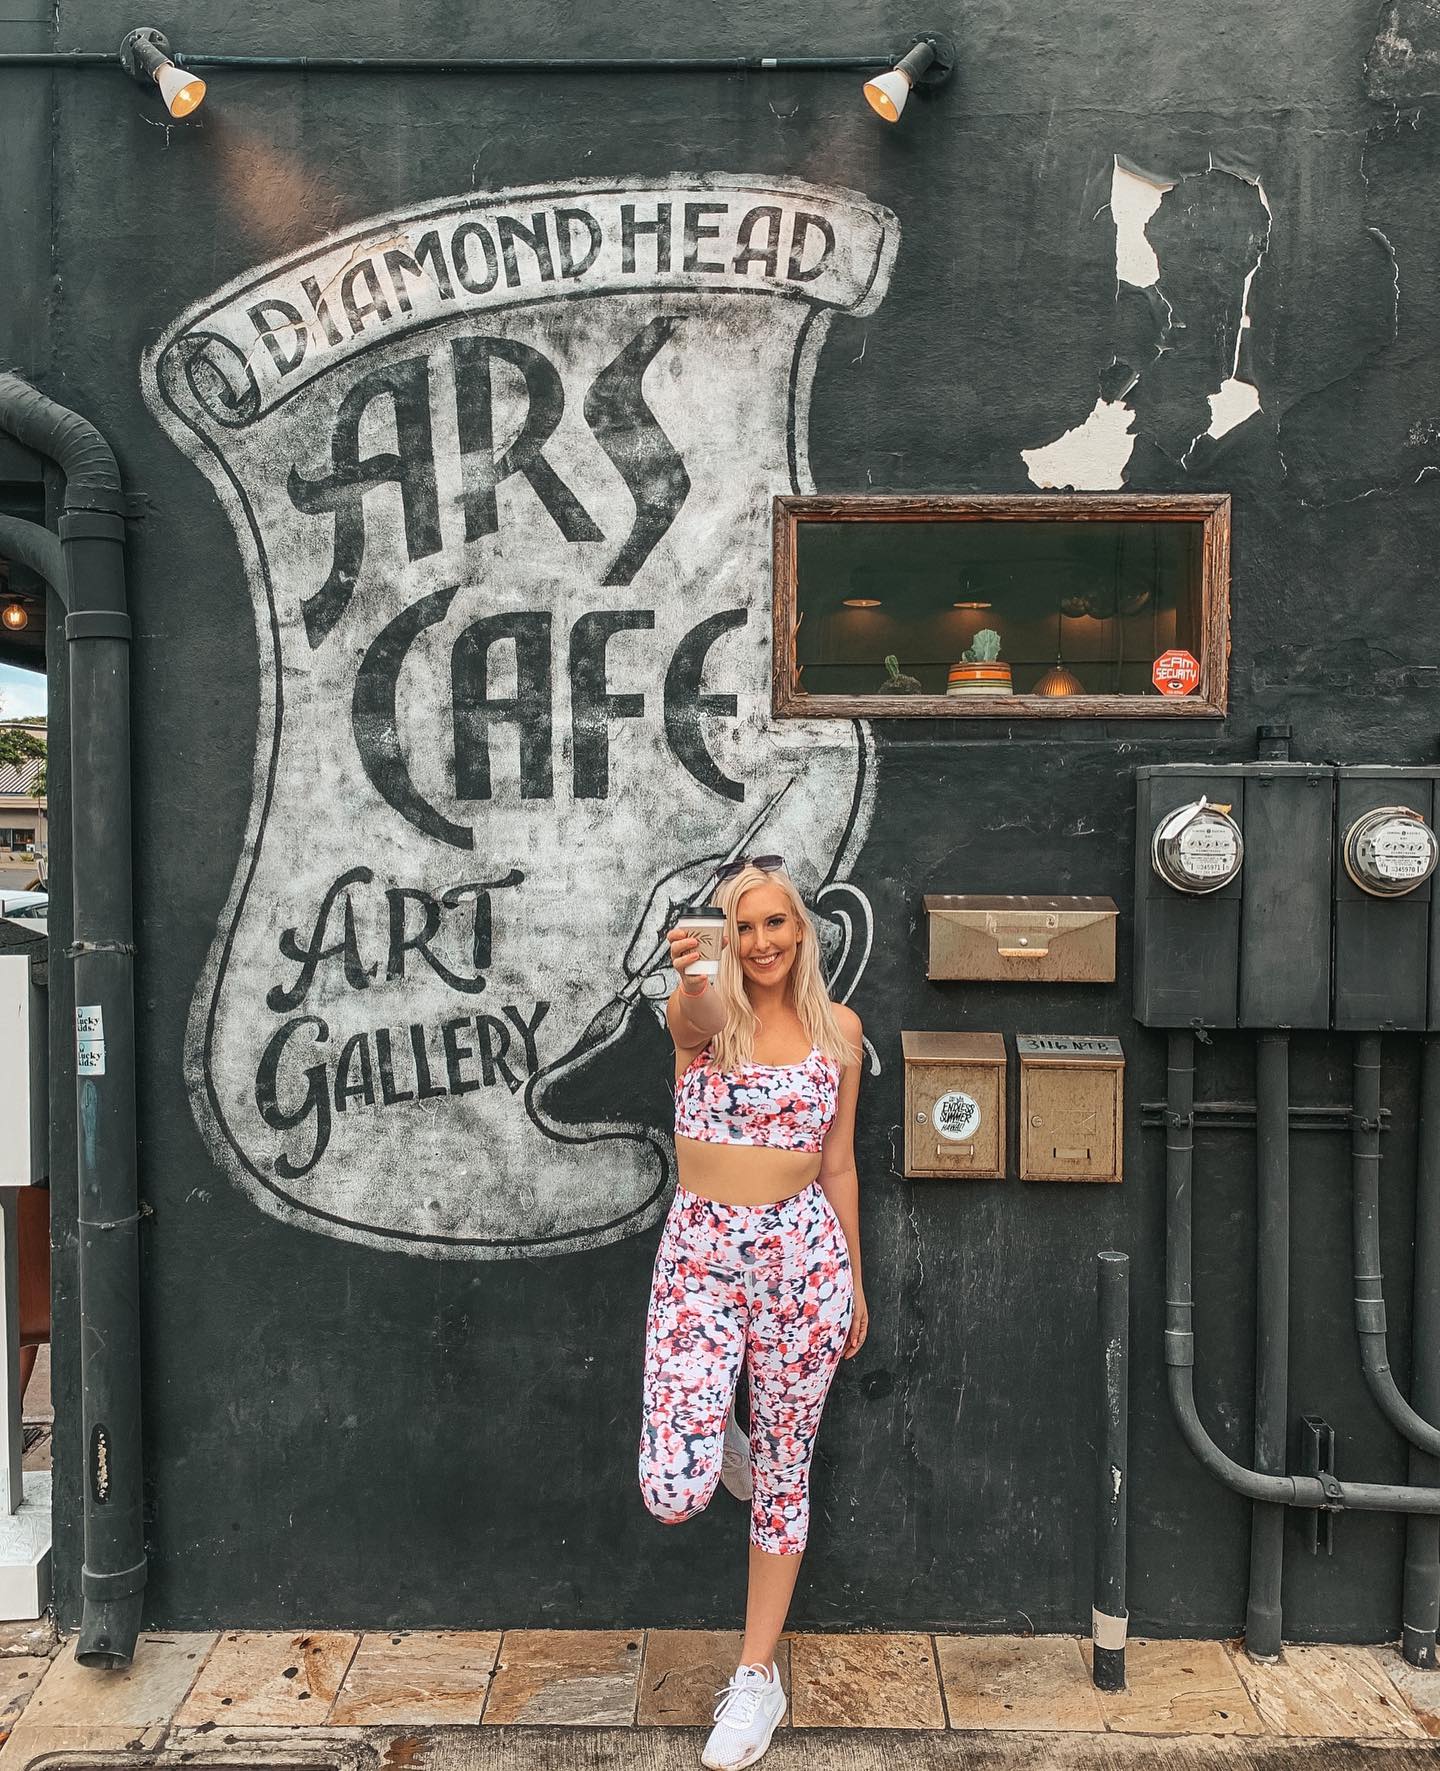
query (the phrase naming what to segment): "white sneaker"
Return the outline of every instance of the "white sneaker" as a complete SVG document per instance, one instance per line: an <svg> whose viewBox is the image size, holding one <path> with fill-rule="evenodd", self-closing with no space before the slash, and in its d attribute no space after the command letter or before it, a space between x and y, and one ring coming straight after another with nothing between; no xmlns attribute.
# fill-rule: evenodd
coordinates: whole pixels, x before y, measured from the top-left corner
<svg viewBox="0 0 1440 1771"><path fill-rule="evenodd" d="M701 1754L701 1764L713 1771L738 1771L757 1762L767 1750L774 1732L785 1713L786 1697L776 1666L767 1671L758 1665L741 1665L727 1686L716 1694L722 1698L714 1713L716 1723Z"/></svg>
<svg viewBox="0 0 1440 1771"><path fill-rule="evenodd" d="M749 1502L753 1494L753 1480L750 1441L737 1425L733 1401L725 1423L722 1451L720 1480L727 1490L740 1501Z"/></svg>

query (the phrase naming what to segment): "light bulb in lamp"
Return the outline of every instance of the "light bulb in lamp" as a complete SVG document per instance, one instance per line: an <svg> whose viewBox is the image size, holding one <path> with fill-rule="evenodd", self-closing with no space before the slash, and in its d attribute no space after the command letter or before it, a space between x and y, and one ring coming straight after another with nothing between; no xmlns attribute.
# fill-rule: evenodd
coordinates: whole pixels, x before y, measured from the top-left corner
<svg viewBox="0 0 1440 1771"><path fill-rule="evenodd" d="M863 92L872 109L886 121L893 123L898 121L904 109L911 87L910 80L896 70L880 75L865 84Z"/></svg>
<svg viewBox="0 0 1440 1771"><path fill-rule="evenodd" d="M23 603L11 600L0 612L0 621L6 630L17 632L24 630L28 625L29 619L28 612Z"/></svg>
<svg viewBox="0 0 1440 1771"><path fill-rule="evenodd" d="M944 78L950 72L951 56L938 54L938 39L921 38L890 71L874 76L863 85L863 95L877 115L889 123L898 122L912 89L920 78L927 75L932 82Z"/></svg>
<svg viewBox="0 0 1440 1771"><path fill-rule="evenodd" d="M1050 698L1068 697L1085 693L1084 686L1080 679L1057 659L1056 664L1043 674L1035 684L1032 693L1039 696Z"/></svg>
<svg viewBox="0 0 1440 1771"><path fill-rule="evenodd" d="M187 72L168 62L154 76L171 117L180 118L188 116L199 107L205 95L206 83L197 75Z"/></svg>
<svg viewBox="0 0 1440 1771"><path fill-rule="evenodd" d="M119 57L122 67L139 85L157 87L172 118L181 119L191 116L201 105L206 93L206 83L200 76L176 66L170 54L170 45L163 33L152 27L141 27L129 32L120 46Z"/></svg>

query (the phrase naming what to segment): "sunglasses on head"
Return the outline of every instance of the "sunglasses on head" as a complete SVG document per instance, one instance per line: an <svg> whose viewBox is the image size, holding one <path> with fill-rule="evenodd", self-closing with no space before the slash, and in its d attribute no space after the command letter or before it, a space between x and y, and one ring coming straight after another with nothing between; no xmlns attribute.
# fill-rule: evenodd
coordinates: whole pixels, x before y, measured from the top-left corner
<svg viewBox="0 0 1440 1771"><path fill-rule="evenodd" d="M786 870L784 858L778 855L762 855L758 856L742 856L725 863L716 870L716 882L722 882L737 875L748 867L753 867L766 871Z"/></svg>

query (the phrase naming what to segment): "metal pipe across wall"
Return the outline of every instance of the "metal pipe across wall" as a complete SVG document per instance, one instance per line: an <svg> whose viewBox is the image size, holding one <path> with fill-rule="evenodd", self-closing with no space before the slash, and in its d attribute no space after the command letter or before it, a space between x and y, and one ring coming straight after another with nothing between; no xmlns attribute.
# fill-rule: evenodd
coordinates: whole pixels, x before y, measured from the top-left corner
<svg viewBox="0 0 1440 1771"><path fill-rule="evenodd" d="M1428 1419L1440 1418L1440 1038L1430 1036L1422 1040L1419 1144L1415 1209L1411 1395L1415 1409ZM1404 1658L1412 1665L1429 1668L1437 1667L1437 1621L1440 1617L1440 1521L1412 1518L1407 1525L1402 1614ZM1412 1483L1435 1484L1440 1481L1440 1461L1412 1445L1408 1475Z"/></svg>
<svg viewBox="0 0 1440 1771"><path fill-rule="evenodd" d="M893 68L901 52L818 56L613 57L609 58L328 56L233 54L170 51L170 59L181 69L219 68L240 71L320 73L373 71L388 74L460 75L551 74L802 72L857 72ZM0 66L122 69L118 54L102 50L0 53Z"/></svg>
<svg viewBox="0 0 1440 1771"><path fill-rule="evenodd" d="M1194 1033L1186 1028L1170 1033L1167 1074L1166 1279L1165 1363L1172 1407L1184 1440L1207 1472L1236 1492L1255 1501L1322 1509L1413 1513L1440 1516L1440 1488L1345 1482L1325 1473L1318 1476L1263 1474L1234 1461L1215 1443L1200 1420L1194 1394L1192 1211L1194 1096Z"/></svg>
<svg viewBox="0 0 1440 1771"><path fill-rule="evenodd" d="M67 600L63 551L57 535L41 525L21 519L0 515L0 553L37 573L61 598L62 602Z"/></svg>
<svg viewBox="0 0 1440 1771"><path fill-rule="evenodd" d="M1255 1401L1254 1445L1256 1469L1268 1475L1284 1475L1288 1461L1288 1352L1290 1309L1289 1036L1284 1032L1261 1033L1257 1048L1257 1250ZM1251 1555L1245 1636L1246 1651L1260 1660L1278 1657L1282 1644L1282 1591L1285 1506L1258 1502L1252 1510Z"/></svg>
<svg viewBox="0 0 1440 1771"><path fill-rule="evenodd" d="M66 622L72 797L73 980L77 1030L76 1133L78 1263L84 1478L83 1610L75 1657L84 1665L123 1667L133 1658L146 1580L142 1520L136 1149L129 697L129 621L125 606L123 494L114 455L97 429L12 374L0 373L0 430L61 467L65 477L59 544L69 596ZM31 563L54 562L53 551L33 537Z"/></svg>

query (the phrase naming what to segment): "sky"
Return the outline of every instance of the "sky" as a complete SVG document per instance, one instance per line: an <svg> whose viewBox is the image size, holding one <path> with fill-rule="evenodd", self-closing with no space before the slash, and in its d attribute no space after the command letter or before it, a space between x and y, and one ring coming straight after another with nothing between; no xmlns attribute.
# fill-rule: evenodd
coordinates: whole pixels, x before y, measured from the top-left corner
<svg viewBox="0 0 1440 1771"><path fill-rule="evenodd" d="M0 718L17 718L47 713L47 683L44 675L0 663Z"/></svg>

